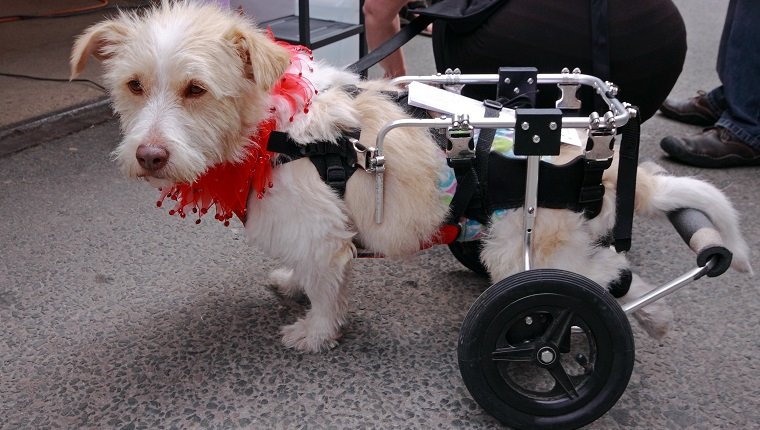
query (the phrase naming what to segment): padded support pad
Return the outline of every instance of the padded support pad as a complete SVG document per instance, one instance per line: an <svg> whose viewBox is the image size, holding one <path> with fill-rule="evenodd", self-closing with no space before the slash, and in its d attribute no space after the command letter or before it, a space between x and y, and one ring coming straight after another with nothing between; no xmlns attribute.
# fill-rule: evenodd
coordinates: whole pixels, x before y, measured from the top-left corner
<svg viewBox="0 0 760 430"><path fill-rule="evenodd" d="M668 213L668 218L684 241L697 255L697 264L701 267L705 266L709 260L713 260L714 266L706 273L710 277L719 276L729 268L732 260L732 254L725 246L719 232L715 228L711 220L701 211L691 208L683 208Z"/></svg>

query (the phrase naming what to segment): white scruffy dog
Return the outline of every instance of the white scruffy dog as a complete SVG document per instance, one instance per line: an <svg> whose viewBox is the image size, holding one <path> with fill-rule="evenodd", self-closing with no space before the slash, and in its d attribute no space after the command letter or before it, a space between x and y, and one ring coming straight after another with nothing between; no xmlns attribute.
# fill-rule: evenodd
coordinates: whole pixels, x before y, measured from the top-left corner
<svg viewBox="0 0 760 430"><path fill-rule="evenodd" d="M166 2L140 15L125 13L90 27L75 43L71 58L72 76L79 74L91 55L102 61L114 108L119 116L124 137L113 156L128 177L143 177L155 184L191 183L214 165L240 159L260 123L273 116L278 130L287 132L295 142L334 141L344 130L361 129L361 141L367 147L374 146L376 132L387 122L405 117L403 110L380 93L388 82L362 82L357 76L322 64L303 71L317 90L306 113L294 113L270 92L290 65L290 53L241 16L212 5ZM374 220L374 177L359 168L348 182L344 200L328 187L308 158L274 166L271 187L261 199L253 191L248 199L246 230L249 239L279 259L285 266L271 275L284 294L306 294L312 305L306 316L281 330L284 345L303 351L320 351L336 346L347 317L349 268L357 241L369 250L391 257L411 254L435 236L449 209L441 200L436 182L444 157L426 129L403 128L389 133L384 146L386 160L384 221L378 226ZM535 225L535 268L548 267L571 270L606 286L618 277L620 270L629 266L624 256L594 244L614 226L615 170L610 169L604 181L607 188L602 213L589 222L580 214L564 210L540 210ZM678 207L696 207L713 218L734 255L734 268L749 271L748 249L738 229L737 215L724 195L712 186L695 179L653 175L640 168L636 199L636 213L660 215ZM493 221L481 257L493 279L499 280L522 270L522 211L516 211ZM667 323L667 309L656 304L640 311L647 330L659 336ZM637 277L633 277L633 297L649 287ZM348 94L342 87L350 83L363 89L357 94Z"/></svg>

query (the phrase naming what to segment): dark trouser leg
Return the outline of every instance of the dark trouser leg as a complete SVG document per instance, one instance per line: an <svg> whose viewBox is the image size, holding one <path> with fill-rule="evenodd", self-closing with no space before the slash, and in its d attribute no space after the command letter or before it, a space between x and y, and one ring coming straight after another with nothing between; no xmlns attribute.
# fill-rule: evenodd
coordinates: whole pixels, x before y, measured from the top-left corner
<svg viewBox="0 0 760 430"><path fill-rule="evenodd" d="M740 140L760 151L760 88L760 38L760 30L758 26L760 19L760 2L753 0L731 0L721 40L717 68L722 84L722 92L726 105L726 109L716 124L727 129ZM720 100L719 94L710 93L711 103Z"/></svg>

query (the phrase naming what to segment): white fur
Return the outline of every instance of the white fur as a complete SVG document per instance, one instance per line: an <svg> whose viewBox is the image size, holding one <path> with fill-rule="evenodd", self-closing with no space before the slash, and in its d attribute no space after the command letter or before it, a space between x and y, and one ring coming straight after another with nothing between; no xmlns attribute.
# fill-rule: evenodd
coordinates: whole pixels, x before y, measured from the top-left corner
<svg viewBox="0 0 760 430"><path fill-rule="evenodd" d="M306 74L319 90L308 113L295 115L293 123L283 101L269 96L269 90L287 66L288 54L240 16L209 6L165 2L141 16L129 14L91 26L77 41L72 52L72 76L80 72L91 54L102 60L115 111L119 114L124 138L113 154L126 176L145 177L155 184L193 180L214 164L238 159L257 125L274 110L280 128L300 143L322 140L335 141L343 131L360 128L362 144L372 147L379 128L389 121L406 117L403 111L379 92L389 86L383 81L360 82L356 76L320 63ZM374 176L358 170L348 183L345 198L341 199L322 181L310 161L303 159L274 167L273 186L262 199L249 196L246 229L248 238L284 264L270 276L285 296L307 295L312 306L305 316L281 330L284 345L303 351L317 351L335 347L347 320L350 267L357 242L372 251L392 257L414 253L437 232L449 209L440 199L435 180L444 157L426 129L406 128L390 132L385 142L385 218L381 226L374 223ZM535 227L534 266L569 269L604 285L616 279L620 270L629 267L624 256L594 243L614 225L615 168L605 175L606 194L601 215L590 221L568 210L539 209ZM637 189L637 212L655 216L684 205L707 211L735 254L735 269L750 270L747 247L739 234L737 216L727 199L716 188L696 179L655 176L642 168ZM522 219L520 210L492 222L481 258L495 280L522 271ZM140 145L163 147L169 154L167 166L158 171L146 172L135 160L135 152ZM668 309L660 303L641 310L638 317L653 336L663 336L669 320ZM200 97L188 97L184 91L191 82L202 86L208 92ZM136 78L143 84L144 94L131 93L126 83ZM364 89L354 98L339 87L350 83ZM635 276L633 289L639 296L649 287Z"/></svg>

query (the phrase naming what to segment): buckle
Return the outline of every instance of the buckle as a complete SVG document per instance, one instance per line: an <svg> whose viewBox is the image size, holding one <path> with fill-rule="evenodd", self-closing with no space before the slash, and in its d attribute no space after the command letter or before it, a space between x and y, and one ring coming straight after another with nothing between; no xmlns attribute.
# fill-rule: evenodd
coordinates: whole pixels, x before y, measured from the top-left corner
<svg viewBox="0 0 760 430"><path fill-rule="evenodd" d="M448 158L470 158L475 157L473 135L473 128L469 123L469 117L466 113L459 115L454 115L451 126L447 127L446 136L449 141L446 150Z"/></svg>
<svg viewBox="0 0 760 430"><path fill-rule="evenodd" d="M500 110L503 108L503 104L495 100L488 99L484 99L483 102L484 106L487 108L493 109Z"/></svg>
<svg viewBox="0 0 760 430"><path fill-rule="evenodd" d="M342 166L333 165L331 166L327 166L325 176L325 181L329 186L333 187L337 187L344 188L347 180L347 176L345 170Z"/></svg>

